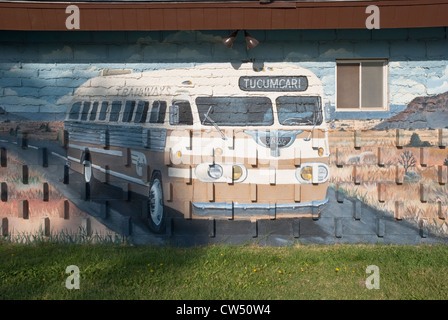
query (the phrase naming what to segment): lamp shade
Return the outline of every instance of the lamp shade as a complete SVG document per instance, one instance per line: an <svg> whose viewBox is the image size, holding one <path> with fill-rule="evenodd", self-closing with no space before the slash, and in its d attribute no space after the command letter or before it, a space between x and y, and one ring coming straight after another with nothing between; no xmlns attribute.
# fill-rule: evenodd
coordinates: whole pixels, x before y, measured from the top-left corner
<svg viewBox="0 0 448 320"><path fill-rule="evenodd" d="M239 30L237 30L233 32L227 37L223 38L222 42L226 47L231 48L232 48L234 42Z"/></svg>
<svg viewBox="0 0 448 320"><path fill-rule="evenodd" d="M254 38L246 31L245 32L246 46L248 50L255 48L259 43L259 41Z"/></svg>

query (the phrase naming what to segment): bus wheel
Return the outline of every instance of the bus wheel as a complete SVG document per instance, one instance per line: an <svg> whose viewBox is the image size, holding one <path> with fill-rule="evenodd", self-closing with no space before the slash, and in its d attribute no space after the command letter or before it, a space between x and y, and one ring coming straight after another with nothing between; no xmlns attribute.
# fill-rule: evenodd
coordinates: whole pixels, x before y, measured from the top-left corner
<svg viewBox="0 0 448 320"><path fill-rule="evenodd" d="M165 210L164 206L163 199L162 183L160 173L155 173L151 181L149 192L148 213L148 222L150 227L153 231L158 233L162 232L165 222Z"/></svg>

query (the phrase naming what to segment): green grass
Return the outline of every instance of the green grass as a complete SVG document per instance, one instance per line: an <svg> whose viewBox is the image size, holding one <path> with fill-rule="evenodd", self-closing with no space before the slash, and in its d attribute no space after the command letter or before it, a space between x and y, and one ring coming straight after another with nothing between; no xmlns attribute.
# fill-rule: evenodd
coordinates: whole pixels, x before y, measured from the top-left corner
<svg viewBox="0 0 448 320"><path fill-rule="evenodd" d="M448 299L448 283L446 276L448 269L448 247L443 245L425 246L345 245L324 246L302 245L287 247L227 246L212 246L188 248L139 246L108 244L80 244L70 245L47 243L24 245L2 242L0 246L0 298L5 299L205 299L213 300L254 299L258 300L283 299ZM364 284L367 278L366 269L367 265L377 265L380 271L380 288L368 290ZM68 290L65 286L68 275L65 271L68 265L77 265L80 271L80 289Z"/></svg>

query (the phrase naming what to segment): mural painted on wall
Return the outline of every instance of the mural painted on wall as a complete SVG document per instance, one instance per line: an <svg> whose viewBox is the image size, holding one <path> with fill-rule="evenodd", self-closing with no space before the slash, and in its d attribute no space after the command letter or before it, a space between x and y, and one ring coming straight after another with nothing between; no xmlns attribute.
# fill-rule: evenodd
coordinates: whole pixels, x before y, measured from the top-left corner
<svg viewBox="0 0 448 320"><path fill-rule="evenodd" d="M447 233L446 219L448 198L447 178L448 153L446 148L448 141L448 92L414 97L402 111L388 118L374 121L334 121L339 128L330 132L332 185L350 197L358 199L381 212L396 219L412 221L416 225L424 222L431 231L442 237L446 237ZM427 92L440 92L446 85L442 77L437 80L438 87L428 88ZM391 92L392 97L397 92Z"/></svg>
<svg viewBox="0 0 448 320"><path fill-rule="evenodd" d="M48 151L47 146L54 145L58 148L58 134L63 128L63 122L42 122L24 121L20 118L20 121L6 121L2 122L1 141L1 164L0 168L1 196L0 208L1 216L1 235L8 240L27 244L50 240L64 243L109 242L122 242L122 237L90 215L90 211L76 205L76 196L61 188L59 176L62 168L53 161L48 162ZM58 158L63 156L53 152Z"/></svg>
<svg viewBox="0 0 448 320"><path fill-rule="evenodd" d="M341 198L354 199L383 216L407 221L417 226L423 221L430 231L443 238L448 235L448 228L445 221L448 201L447 178L448 152L448 93L415 97L407 105L394 108L387 118L359 120L357 111L344 114L334 107L334 85L326 86L331 76L321 76L305 63L275 63L253 64L212 63L189 67L140 72L125 70L103 70L100 74L79 85L73 93L59 98L67 107L65 121L24 121L20 115L1 109L1 116L6 119L2 128L3 143L2 160L2 210L4 217L30 215L43 216L63 216L72 197L79 206L77 215L83 219L94 210L101 221L112 208L123 213L136 210L153 232L162 233L166 231L168 217L184 217L188 219L278 219L296 217L318 219L331 216L333 208ZM28 159L22 150L32 148L38 153ZM50 193L55 209L43 200ZM128 219L118 224L129 232ZM40 167L46 167L47 176L42 176ZM88 206L77 200L90 200ZM118 200L125 200L126 206L122 207ZM330 191L337 193L335 198L329 196ZM390 95L395 95L392 83ZM39 171L32 171L34 164ZM45 227L45 219L39 222Z"/></svg>
<svg viewBox="0 0 448 320"><path fill-rule="evenodd" d="M193 68L143 72L94 78L77 90L64 127L69 139L67 158L72 163L71 169L83 174L86 184L93 178L108 183L127 183L134 193L148 198L147 217L152 230L158 232L163 230L169 209L187 218L277 218L301 215L319 215L321 208L328 200L326 196L329 175L328 160L329 153L327 133L321 103L322 87L317 77L306 69L286 64L272 64L260 70L248 64L234 68L229 64L206 64Z"/></svg>

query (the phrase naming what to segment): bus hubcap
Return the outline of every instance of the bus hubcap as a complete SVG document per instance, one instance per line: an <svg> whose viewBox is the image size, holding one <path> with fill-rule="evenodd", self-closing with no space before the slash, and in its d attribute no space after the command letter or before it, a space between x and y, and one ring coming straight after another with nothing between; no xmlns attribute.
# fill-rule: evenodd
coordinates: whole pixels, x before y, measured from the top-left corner
<svg viewBox="0 0 448 320"><path fill-rule="evenodd" d="M150 190L150 200L149 204L150 208L150 213L151 219L156 225L160 225L162 218L163 214L163 210L162 193L160 181L156 179L153 184Z"/></svg>

